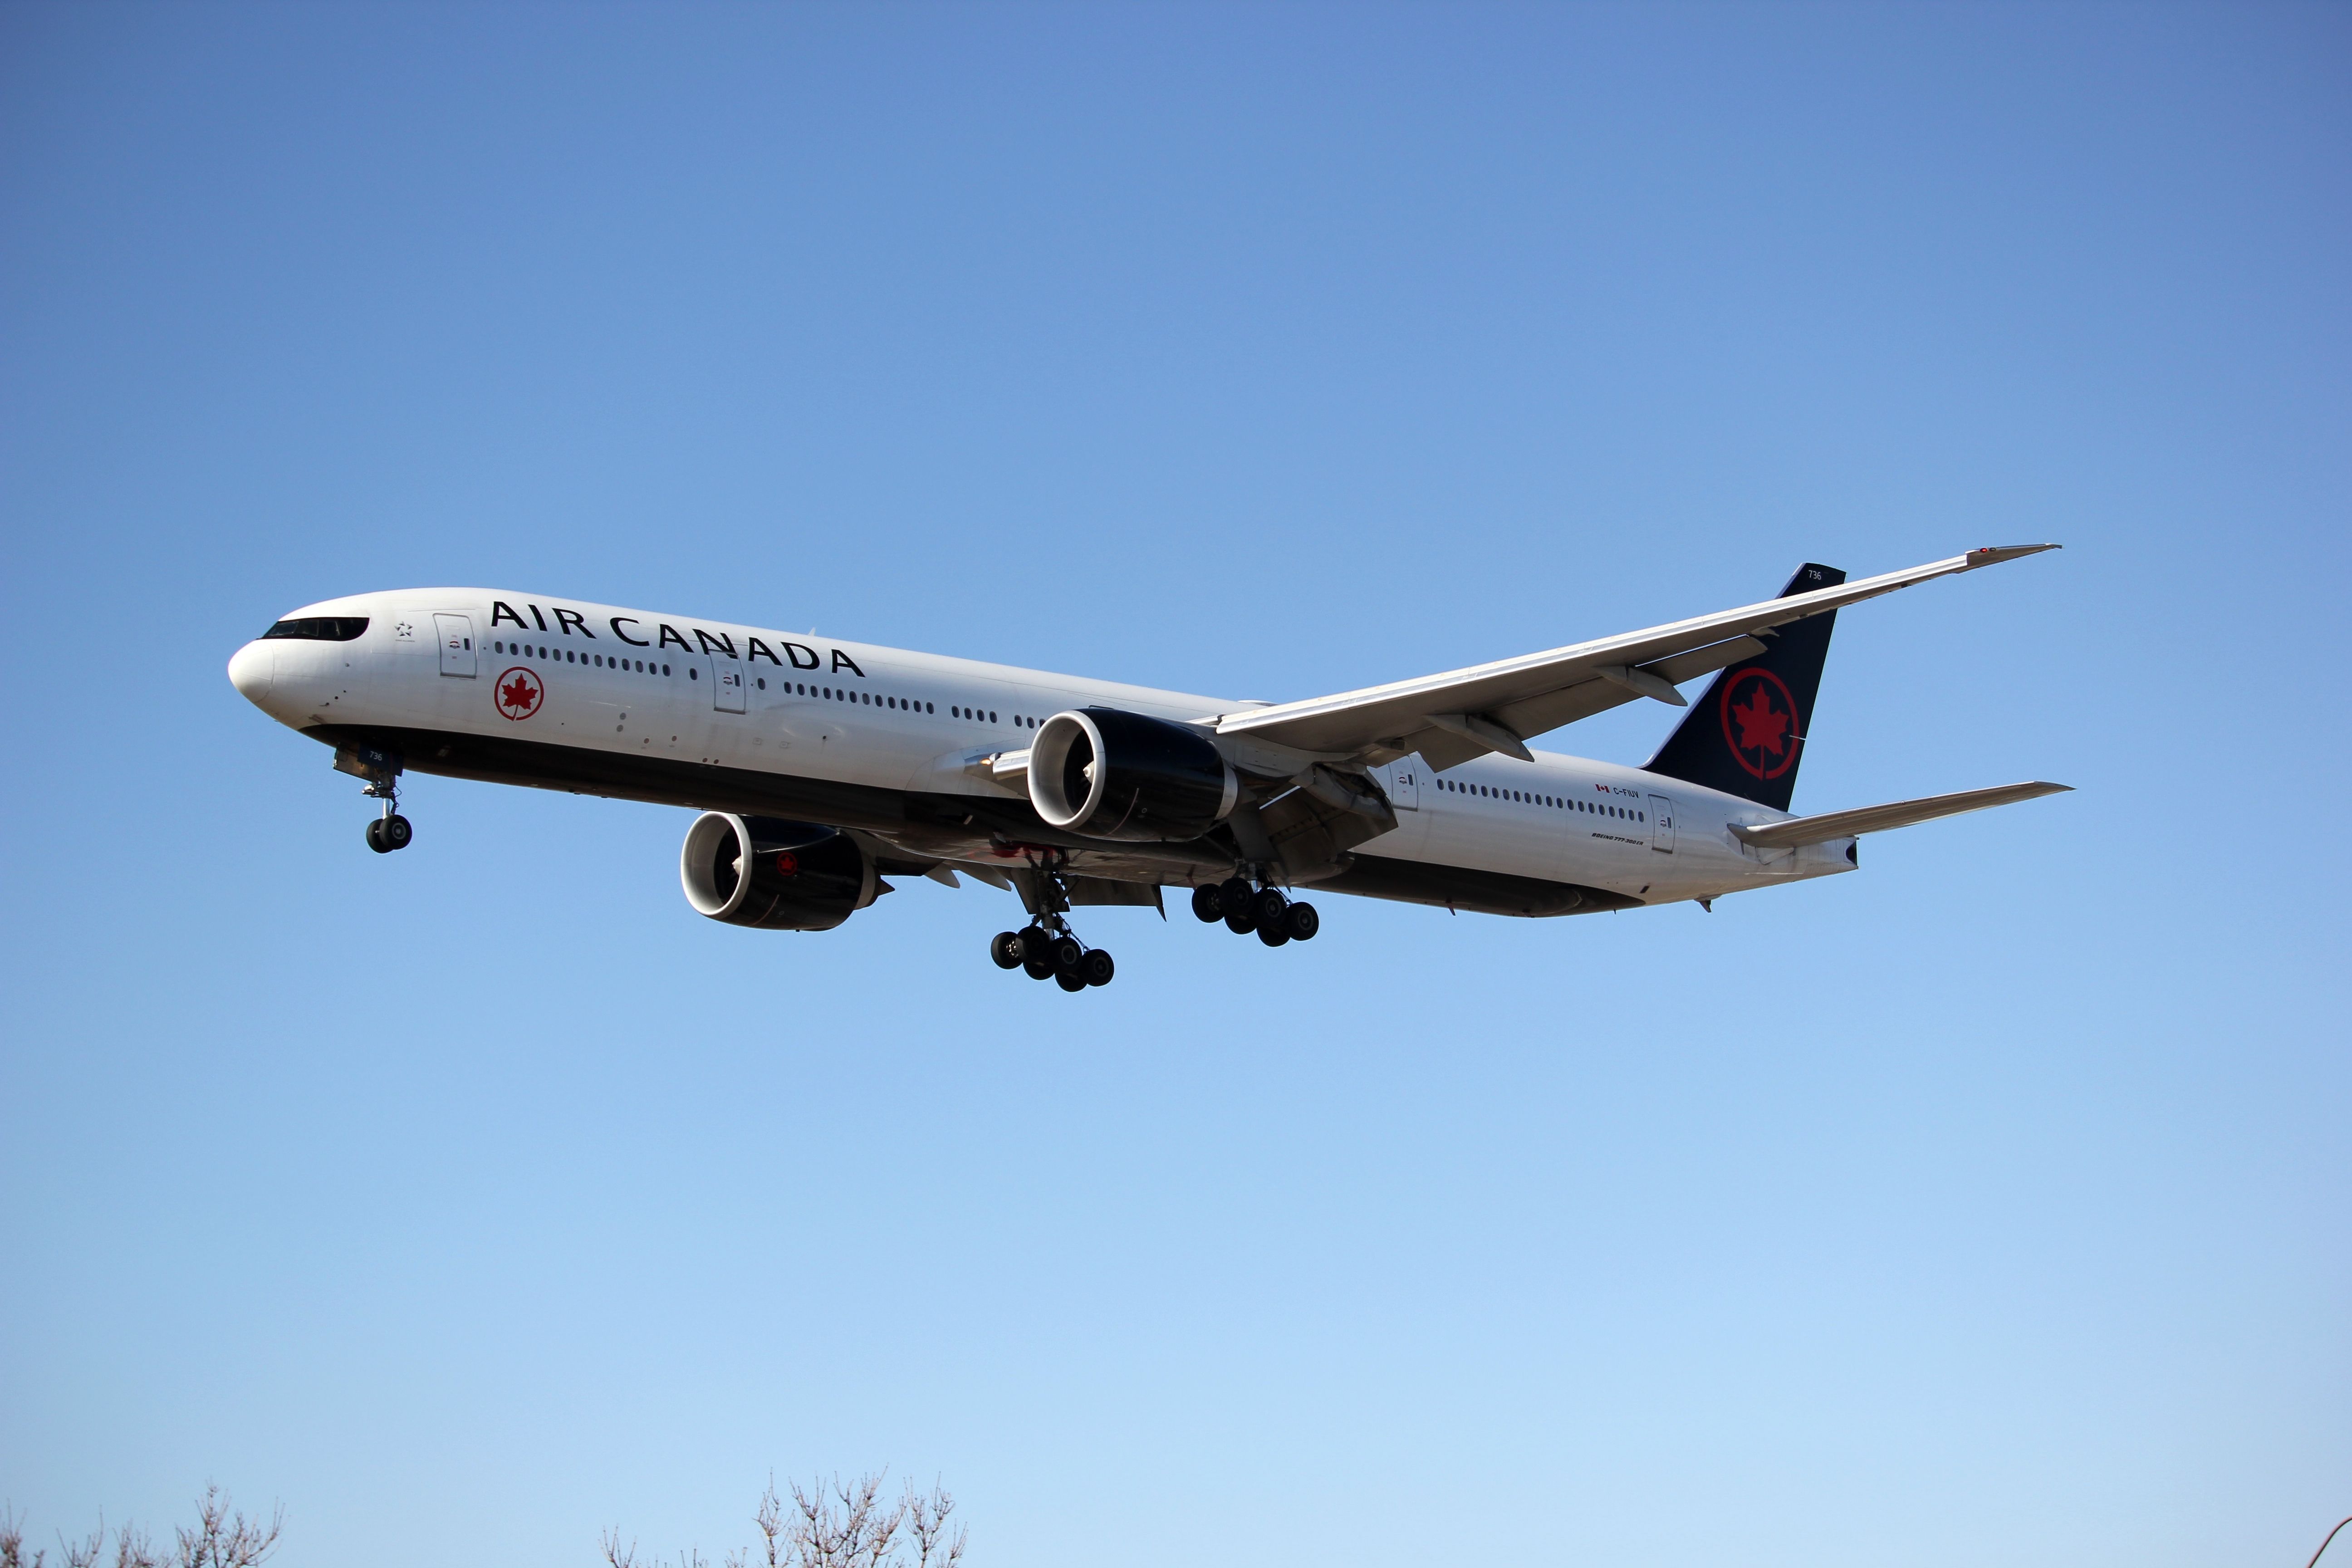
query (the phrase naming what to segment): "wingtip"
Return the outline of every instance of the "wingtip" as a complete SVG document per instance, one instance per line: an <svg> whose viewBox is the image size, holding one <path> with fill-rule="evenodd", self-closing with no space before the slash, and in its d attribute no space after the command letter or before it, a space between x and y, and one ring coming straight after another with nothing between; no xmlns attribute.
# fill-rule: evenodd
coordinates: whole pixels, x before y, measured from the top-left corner
<svg viewBox="0 0 2352 1568"><path fill-rule="evenodd" d="M2033 554L2063 548L2058 543L2037 543L2033 544L1997 547L1988 546L1969 551L1966 557L1968 570L1999 563Z"/></svg>

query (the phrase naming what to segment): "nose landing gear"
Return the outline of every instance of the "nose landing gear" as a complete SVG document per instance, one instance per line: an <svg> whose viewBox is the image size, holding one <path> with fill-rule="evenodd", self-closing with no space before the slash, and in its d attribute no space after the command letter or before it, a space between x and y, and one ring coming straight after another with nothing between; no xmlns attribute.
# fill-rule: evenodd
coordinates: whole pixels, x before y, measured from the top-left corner
<svg viewBox="0 0 2352 1568"><path fill-rule="evenodd" d="M1319 930L1319 917L1312 904L1290 900L1281 890L1270 885L1254 885L1247 878L1236 876L1218 884L1194 887L1191 906L1195 917L1206 924L1221 921L1236 935L1256 934L1265 945L1275 948L1293 941L1310 941Z"/></svg>
<svg viewBox="0 0 2352 1568"><path fill-rule="evenodd" d="M363 796L383 802L382 815L366 825L364 839L371 849L382 855L406 847L413 839L413 826L398 811L398 776L402 769L398 758L373 750L337 750L334 768L364 780Z"/></svg>

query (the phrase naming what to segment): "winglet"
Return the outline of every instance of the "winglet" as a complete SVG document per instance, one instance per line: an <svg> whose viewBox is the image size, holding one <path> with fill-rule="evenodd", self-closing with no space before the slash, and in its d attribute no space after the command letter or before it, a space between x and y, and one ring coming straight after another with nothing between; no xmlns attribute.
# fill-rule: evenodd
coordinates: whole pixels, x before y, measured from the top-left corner
<svg viewBox="0 0 2352 1568"><path fill-rule="evenodd" d="M2036 544L2000 547L1981 547L1966 552L1964 570L1972 570L2063 547L2055 543Z"/></svg>

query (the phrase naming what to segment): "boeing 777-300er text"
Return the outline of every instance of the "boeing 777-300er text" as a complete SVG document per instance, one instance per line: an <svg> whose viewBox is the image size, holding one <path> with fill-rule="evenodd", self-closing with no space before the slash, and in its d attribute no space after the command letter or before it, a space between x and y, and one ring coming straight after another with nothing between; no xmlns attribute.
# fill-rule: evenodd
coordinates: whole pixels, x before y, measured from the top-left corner
<svg viewBox="0 0 2352 1568"><path fill-rule="evenodd" d="M681 879L693 910L718 921L772 930L827 931L891 890L888 876L925 876L955 887L959 871L1019 895L1029 921L992 940L993 962L1076 991L1113 977L1111 955L1079 940L1068 917L1088 904L1160 905L1163 887L1189 888L1192 912L1274 946L1315 936L1319 917L1299 890L1357 894L1490 914L1545 917L1695 900L1855 868L1858 836L2065 789L2031 782L1807 816L1788 811L1837 609L1923 582L2055 547L1992 548L1857 582L1818 563L1801 566L1778 599L1465 669L1303 700L1270 703L1206 697L492 589L421 589L339 598L297 610L233 656L230 680L264 712L334 749L334 763L383 804L366 841L381 853L411 842L396 792L404 770L701 809L684 837ZM1640 698L1688 710L1656 754L1640 769L1531 750L1527 739ZM1677 688L1713 674L1696 707Z"/></svg>

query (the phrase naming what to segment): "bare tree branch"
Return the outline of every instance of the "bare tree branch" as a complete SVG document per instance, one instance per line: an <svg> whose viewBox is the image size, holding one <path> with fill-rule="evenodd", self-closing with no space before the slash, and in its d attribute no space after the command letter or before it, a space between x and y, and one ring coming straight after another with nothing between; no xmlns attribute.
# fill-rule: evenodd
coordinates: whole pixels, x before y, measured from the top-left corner
<svg viewBox="0 0 2352 1568"><path fill-rule="evenodd" d="M114 1568L166 1568L163 1559L157 1554L145 1531L125 1525L117 1531L117 1549Z"/></svg>
<svg viewBox="0 0 2352 1568"><path fill-rule="evenodd" d="M950 1535L947 1522L955 1506L954 1500L935 1479L934 1489L928 1498L918 1495L909 1480L903 1506L917 1546L917 1568L956 1568L966 1547L966 1531L960 1523Z"/></svg>
<svg viewBox="0 0 2352 1568"><path fill-rule="evenodd" d="M16 1514L12 1506L0 1507L0 1568L40 1568L46 1557L46 1551L38 1552L27 1562L23 1553L23 1534L22 1522Z"/></svg>
<svg viewBox="0 0 2352 1568"><path fill-rule="evenodd" d="M728 1552L724 1568L958 1568L967 1545L964 1527L950 1523L956 1501L937 1483L928 1496L919 1493L910 1482L897 1500L885 1500L885 1472L855 1478L789 1483L790 1505L778 1491L772 1473L753 1519L761 1539L752 1548ZM617 1529L600 1536L607 1568L667 1568L664 1559L640 1560L634 1540L624 1548ZM679 1557L679 1568L706 1568L698 1551Z"/></svg>
<svg viewBox="0 0 2352 1568"><path fill-rule="evenodd" d="M67 1541L60 1532L60 1546L65 1557L66 1568L99 1568L106 1535L102 1512L98 1527L90 1536L79 1544Z"/></svg>
<svg viewBox="0 0 2352 1568"><path fill-rule="evenodd" d="M263 1562L275 1551L283 1525L283 1507L277 1509L267 1527L231 1509L231 1500L216 1484L209 1484L203 1497L198 1500L199 1520L195 1530L174 1528L177 1540L177 1568L253 1568Z"/></svg>

